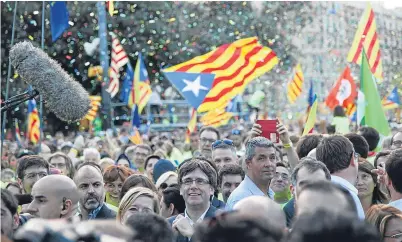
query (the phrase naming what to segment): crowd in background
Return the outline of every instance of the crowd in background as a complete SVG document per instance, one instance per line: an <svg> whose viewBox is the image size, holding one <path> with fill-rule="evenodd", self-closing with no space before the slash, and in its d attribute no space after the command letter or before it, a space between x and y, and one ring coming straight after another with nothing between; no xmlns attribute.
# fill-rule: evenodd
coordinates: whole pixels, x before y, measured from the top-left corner
<svg viewBox="0 0 402 242"><path fill-rule="evenodd" d="M18 142L6 140L2 148L1 177L1 227L2 241L139 241L147 242L230 241L289 241L293 242L330 241L401 242L402 235L402 131L394 129L391 137L381 137L375 129L361 126L355 133L338 122L322 131L300 136L298 131L279 122L276 127L280 142L276 143L262 136L262 127L256 123L224 130L206 126L191 134L189 142L184 143L184 132L151 132L144 136L141 144L133 144L126 126L115 132L104 131L102 135L90 133L73 133L66 135L60 132L45 138L40 146L31 144L22 148Z"/></svg>

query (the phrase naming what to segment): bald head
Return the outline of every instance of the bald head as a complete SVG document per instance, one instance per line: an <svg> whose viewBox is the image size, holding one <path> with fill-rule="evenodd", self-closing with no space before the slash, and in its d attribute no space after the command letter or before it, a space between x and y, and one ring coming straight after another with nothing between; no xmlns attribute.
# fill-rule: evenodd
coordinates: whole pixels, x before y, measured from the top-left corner
<svg viewBox="0 0 402 242"><path fill-rule="evenodd" d="M260 220L264 223L274 224L279 225L282 229L286 228L286 217L279 204L276 203L272 200L266 197L260 196L251 196L241 200L235 204L234 209L247 216L249 216Z"/></svg>
<svg viewBox="0 0 402 242"><path fill-rule="evenodd" d="M76 186L73 180L67 176L61 175L49 175L38 180L34 185L31 193L33 200L28 208L29 213L30 213L36 217L47 219L54 219L64 217L68 218L72 216L75 212L78 205L79 197L78 191Z"/></svg>

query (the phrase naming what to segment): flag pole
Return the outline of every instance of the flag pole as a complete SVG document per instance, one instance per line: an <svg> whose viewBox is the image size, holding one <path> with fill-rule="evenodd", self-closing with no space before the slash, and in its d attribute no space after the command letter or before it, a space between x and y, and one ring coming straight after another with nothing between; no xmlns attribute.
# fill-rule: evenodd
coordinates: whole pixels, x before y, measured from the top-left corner
<svg viewBox="0 0 402 242"><path fill-rule="evenodd" d="M41 150L41 144L43 136L43 96L41 95L39 96L40 100L39 113L40 124L39 141L38 139L39 147L39 153ZM41 49L44 50L44 38L45 26L45 1L43 1L42 4L42 9L41 34Z"/></svg>
<svg viewBox="0 0 402 242"><path fill-rule="evenodd" d="M110 95L106 90L109 84L109 72L108 74L109 66L108 49L107 40L108 34L107 36L107 31L106 14L104 2L98 1L96 5L98 12L99 29L100 47L100 60L103 71L103 84L101 94L102 92L102 112L104 116L101 117L102 121L104 130L110 128L114 129L113 112L111 105L111 99Z"/></svg>
<svg viewBox="0 0 402 242"><path fill-rule="evenodd" d="M6 124L7 112L4 112L3 115L2 119L1 132L1 140L0 157L4 156L3 155L3 145L5 137L5 128ZM16 0L14 7L13 22L12 27L10 49L14 44L15 32L16 14L17 8L17 4L18 2ZM12 65L11 67L11 62L9 59L8 66L8 70L7 74L6 87L5 100L7 100L9 95L9 84L11 76L11 71Z"/></svg>

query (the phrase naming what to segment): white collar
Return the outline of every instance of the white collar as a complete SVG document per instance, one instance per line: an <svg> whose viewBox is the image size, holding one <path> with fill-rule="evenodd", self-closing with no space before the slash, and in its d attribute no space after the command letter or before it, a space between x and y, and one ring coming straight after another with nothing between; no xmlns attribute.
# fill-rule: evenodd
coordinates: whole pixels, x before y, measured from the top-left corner
<svg viewBox="0 0 402 242"><path fill-rule="evenodd" d="M356 187L355 186L345 179L341 177L333 175L331 175L331 181L338 184L352 192L356 194L358 194L358 191Z"/></svg>
<svg viewBox="0 0 402 242"><path fill-rule="evenodd" d="M202 222L206 215L206 214L208 211L210 207L210 205L206 210L200 217L196 222L193 222L191 218L189 217L187 213L187 209L185 209L184 213L186 218L188 218L190 222L191 227L192 226L196 223Z"/></svg>

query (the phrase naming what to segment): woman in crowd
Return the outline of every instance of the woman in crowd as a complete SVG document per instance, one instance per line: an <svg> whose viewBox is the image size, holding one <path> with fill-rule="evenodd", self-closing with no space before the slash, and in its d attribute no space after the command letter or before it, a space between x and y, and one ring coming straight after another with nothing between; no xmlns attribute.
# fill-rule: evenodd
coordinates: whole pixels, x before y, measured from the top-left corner
<svg viewBox="0 0 402 242"><path fill-rule="evenodd" d="M151 181L149 178L144 175L140 174L134 174L130 176L124 181L124 182L122 186L119 198L120 198L120 201L128 191L132 188L140 187L144 187L149 189L156 193L157 193L157 190L155 186Z"/></svg>
<svg viewBox="0 0 402 242"><path fill-rule="evenodd" d="M400 242L402 238L402 211L398 210L398 209L388 205L382 204L378 204L380 205L375 205L370 208L367 213L366 217L366 221L375 226L378 230L384 242Z"/></svg>
<svg viewBox="0 0 402 242"><path fill-rule="evenodd" d="M365 212L367 212L370 207L375 204L387 203L388 201L387 195L382 192L379 187L379 184L377 179L377 175L371 172L374 168L375 169L373 165L364 159L360 158L359 160L358 173L358 178L356 183L356 187L358 190L358 195L362 205Z"/></svg>
<svg viewBox="0 0 402 242"><path fill-rule="evenodd" d="M116 207L118 207L120 200L120 193L124 182L129 176L133 174L133 171L132 171L128 168L124 166L118 166L112 165L107 167L104 171L103 176L105 185L106 193L106 203L107 203Z"/></svg>
<svg viewBox="0 0 402 242"><path fill-rule="evenodd" d="M177 173L176 173L172 171L167 171L160 176L156 182L156 188L157 188L159 192L159 190L164 187L165 188L173 184L178 184L178 177Z"/></svg>
<svg viewBox="0 0 402 242"><path fill-rule="evenodd" d="M144 169L145 173L150 180L153 180L153 170L155 163L157 163L160 159L160 157L155 155L151 155L146 158L144 165Z"/></svg>
<svg viewBox="0 0 402 242"><path fill-rule="evenodd" d="M67 176L73 179L75 171L75 168L70 157L61 152L57 152L53 154L48 158L48 161L51 166L60 170L62 174Z"/></svg>
<svg viewBox="0 0 402 242"><path fill-rule="evenodd" d="M118 210L117 216L116 218L118 223L124 224L128 218L136 213L152 213L159 214L159 209L160 211L159 204L158 195L150 189L142 187L137 187L129 190L124 196L121 200Z"/></svg>

